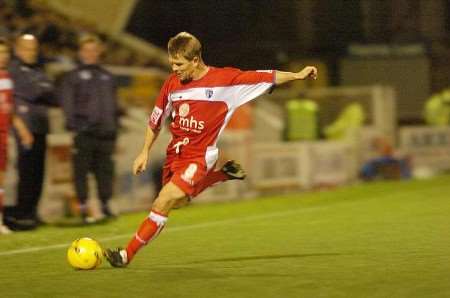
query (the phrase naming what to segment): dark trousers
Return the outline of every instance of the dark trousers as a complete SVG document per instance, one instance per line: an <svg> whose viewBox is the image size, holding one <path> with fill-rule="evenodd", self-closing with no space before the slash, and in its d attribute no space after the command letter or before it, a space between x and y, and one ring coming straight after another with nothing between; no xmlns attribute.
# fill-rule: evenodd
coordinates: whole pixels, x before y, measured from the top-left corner
<svg viewBox="0 0 450 298"><path fill-rule="evenodd" d="M46 134L34 134L33 132L34 142L31 148L24 148L18 141L18 165L17 203L14 212L16 217L23 219L35 219L37 215L37 207L42 191L44 179L46 148Z"/></svg>
<svg viewBox="0 0 450 298"><path fill-rule="evenodd" d="M98 196L104 206L106 205L112 195L113 190L114 164L112 159L112 155L114 151L116 138L114 137L100 137L84 133L80 133L75 136L74 141L73 166L74 172L75 188L80 204L85 204L88 197L88 181L87 177L89 172L93 173L96 180Z"/></svg>

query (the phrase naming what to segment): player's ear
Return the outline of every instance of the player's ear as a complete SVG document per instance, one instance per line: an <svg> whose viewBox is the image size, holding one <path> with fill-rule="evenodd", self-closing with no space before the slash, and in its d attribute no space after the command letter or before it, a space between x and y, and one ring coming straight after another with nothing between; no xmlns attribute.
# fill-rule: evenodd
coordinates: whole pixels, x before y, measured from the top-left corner
<svg viewBox="0 0 450 298"><path fill-rule="evenodd" d="M200 60L198 56L194 56L192 60L193 64L196 66L198 65Z"/></svg>

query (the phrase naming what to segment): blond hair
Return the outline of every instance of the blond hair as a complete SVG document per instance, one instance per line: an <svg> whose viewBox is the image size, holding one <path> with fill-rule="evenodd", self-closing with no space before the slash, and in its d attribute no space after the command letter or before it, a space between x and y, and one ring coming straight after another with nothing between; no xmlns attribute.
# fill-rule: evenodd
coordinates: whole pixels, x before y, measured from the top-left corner
<svg viewBox="0 0 450 298"><path fill-rule="evenodd" d="M168 49L169 55L174 57L178 55L182 56L188 60L192 60L194 57L198 57L201 61L201 57L202 47L200 41L193 35L187 32L180 32L175 36L171 38L168 43Z"/></svg>

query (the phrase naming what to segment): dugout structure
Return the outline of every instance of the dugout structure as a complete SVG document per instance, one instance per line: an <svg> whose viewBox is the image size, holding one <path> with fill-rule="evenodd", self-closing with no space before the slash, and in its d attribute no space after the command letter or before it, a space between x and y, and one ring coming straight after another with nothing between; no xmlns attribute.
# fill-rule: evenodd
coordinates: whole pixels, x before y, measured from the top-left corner
<svg viewBox="0 0 450 298"><path fill-rule="evenodd" d="M319 106L319 121L323 127L333 122L344 108L351 103L359 103L365 112L366 118L364 126L356 131L352 131L346 138L339 140L328 140L285 142L272 142L268 140L254 144L252 158L252 186L256 189L263 192L272 189L308 189L317 187L338 185L350 183L356 179L361 165L370 158L376 156L373 146L374 140L381 136L390 139L392 143L396 143L396 102L394 89L387 86L371 86L367 87L345 87L312 89L301 95L317 102ZM288 90L275 95L283 101L296 96L295 91Z"/></svg>

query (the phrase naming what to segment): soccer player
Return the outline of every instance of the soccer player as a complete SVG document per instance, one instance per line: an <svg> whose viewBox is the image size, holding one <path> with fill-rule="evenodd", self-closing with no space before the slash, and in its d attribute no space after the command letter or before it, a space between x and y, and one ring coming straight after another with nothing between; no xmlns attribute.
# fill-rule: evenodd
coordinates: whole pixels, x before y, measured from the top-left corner
<svg viewBox="0 0 450 298"><path fill-rule="evenodd" d="M317 69L310 65L296 73L272 70L266 71L244 71L234 68L218 68L206 65L202 59L201 43L195 36L182 31L168 41L168 59L173 71L162 87L149 121L143 149L134 161L133 170L135 176L146 169L149 159L149 152L166 117L170 116L170 130L173 138L168 146L166 160L163 170L163 186L152 206L151 211L125 249L105 249L105 255L110 264L115 267L123 267L130 263L139 249L158 236L166 224L170 211L187 203L206 188L217 183L234 179L245 179L245 174L240 165L233 161L229 161L220 169L214 170L218 155L217 140L236 108L244 104L277 86L291 81L317 77Z"/></svg>
<svg viewBox="0 0 450 298"><path fill-rule="evenodd" d="M3 224L4 179L7 161L7 147L8 133L11 123L15 128L23 146L27 147L32 145L33 139L32 135L27 128L22 120L14 114L13 100L12 96L13 90L13 84L8 72L7 68L10 58L10 50L6 40L0 38L0 234L8 234L11 232L7 226Z"/></svg>

